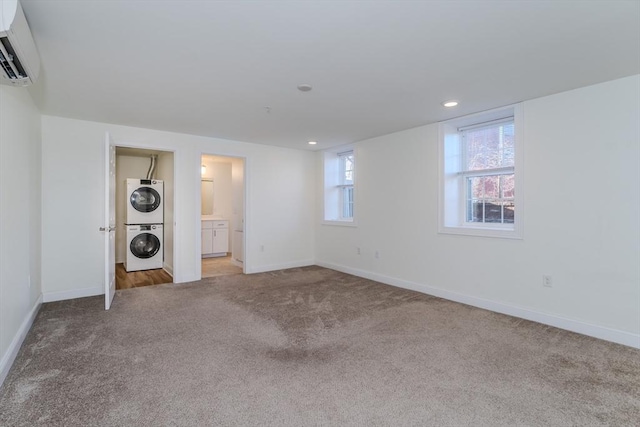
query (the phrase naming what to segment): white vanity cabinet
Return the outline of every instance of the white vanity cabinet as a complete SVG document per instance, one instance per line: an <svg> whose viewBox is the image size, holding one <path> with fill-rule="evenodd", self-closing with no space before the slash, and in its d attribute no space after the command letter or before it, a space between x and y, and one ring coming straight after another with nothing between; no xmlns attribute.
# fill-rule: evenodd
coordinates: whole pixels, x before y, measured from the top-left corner
<svg viewBox="0 0 640 427"><path fill-rule="evenodd" d="M207 257L226 256L229 251L229 220L203 220L202 223L201 233L202 247L202 257Z"/></svg>

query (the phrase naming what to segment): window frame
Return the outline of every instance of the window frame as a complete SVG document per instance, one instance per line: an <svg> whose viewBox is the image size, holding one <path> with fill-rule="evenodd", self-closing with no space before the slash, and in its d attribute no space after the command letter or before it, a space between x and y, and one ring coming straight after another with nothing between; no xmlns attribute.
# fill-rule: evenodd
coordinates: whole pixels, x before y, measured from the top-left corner
<svg viewBox="0 0 640 427"><path fill-rule="evenodd" d="M351 226L356 226L356 221L355 217L356 213L355 203L356 183L356 156L355 147L349 146L336 147L323 152L323 195L322 224L328 225ZM344 216L346 205L345 200L351 191L352 199L351 209L352 217ZM352 156L351 180L346 180L346 157Z"/></svg>
<svg viewBox="0 0 640 427"><path fill-rule="evenodd" d="M508 175L514 175L515 182L515 157L513 165L481 169L469 169L469 133L490 129L494 129L501 126L510 125L514 128L514 140L515 138L515 120L513 116L509 116L504 118L458 128L458 132L460 135L461 153L460 182L461 188L460 193L464 199L461 205L462 212L461 216L464 226L469 227L485 227L491 229L501 226L496 224L512 224L504 222L504 208L501 209L501 217L502 221L498 223L486 221L486 203L492 200L497 200L501 205L507 200L503 196L502 187L498 184L498 197L488 197L474 198L472 194L469 194L469 184L471 179L478 178L482 178L497 177L499 184L502 177ZM483 222L473 221L469 219L469 202L473 203L473 200L482 200L482 211ZM515 196L508 199L515 203ZM512 227L508 225L505 227Z"/></svg>
<svg viewBox="0 0 640 427"><path fill-rule="evenodd" d="M338 166L339 172L338 185L340 193L338 207L339 214L338 219L340 221L353 221L354 205L353 207L354 185L355 158L353 149L343 152L337 153L339 168ZM346 165L348 157L351 157L352 168L350 170L352 178L351 180L346 179L347 171ZM350 216L345 215L348 203L351 205ZM351 197L349 197L349 193L351 193Z"/></svg>
<svg viewBox="0 0 640 427"><path fill-rule="evenodd" d="M453 119L439 123L439 149L438 153L439 167L438 233L474 236L519 239L523 239L524 209L523 200L524 178L523 160L524 156L523 129L523 108L521 103L509 106ZM469 176L489 176L511 174L511 169L514 176L514 194L513 201L515 208L513 223L472 222L467 220L467 199L466 182ZM512 121L514 125L514 166L503 167L481 170L466 170L465 148L462 133L469 130Z"/></svg>

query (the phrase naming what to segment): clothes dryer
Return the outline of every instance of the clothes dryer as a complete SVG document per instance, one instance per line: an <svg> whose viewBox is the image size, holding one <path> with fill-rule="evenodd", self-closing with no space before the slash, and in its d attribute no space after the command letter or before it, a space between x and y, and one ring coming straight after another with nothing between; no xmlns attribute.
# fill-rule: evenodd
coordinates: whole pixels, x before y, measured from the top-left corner
<svg viewBox="0 0 640 427"><path fill-rule="evenodd" d="M141 225L126 225L126 231L127 253L124 268L128 272L163 268L163 224L143 224Z"/></svg>
<svg viewBox="0 0 640 427"><path fill-rule="evenodd" d="M132 179L130 178L126 180L126 224L162 224L164 220L163 185L163 180Z"/></svg>

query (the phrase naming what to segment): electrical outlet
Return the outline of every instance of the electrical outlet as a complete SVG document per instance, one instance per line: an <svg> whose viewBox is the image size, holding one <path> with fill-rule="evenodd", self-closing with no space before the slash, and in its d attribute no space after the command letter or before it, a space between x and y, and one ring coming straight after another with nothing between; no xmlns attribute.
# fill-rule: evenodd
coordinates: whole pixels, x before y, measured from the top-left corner
<svg viewBox="0 0 640 427"><path fill-rule="evenodd" d="M361 255L361 249L360 247L356 247L356 251L357 255Z"/></svg>
<svg viewBox="0 0 640 427"><path fill-rule="evenodd" d="M380 253L377 249L375 252L375 255L374 255L376 259L379 259L380 257Z"/></svg>
<svg viewBox="0 0 640 427"><path fill-rule="evenodd" d="M264 245L260 245L260 251L263 252L264 252Z"/></svg>
<svg viewBox="0 0 640 427"><path fill-rule="evenodd" d="M553 285L552 276L548 275L543 275L543 286L546 287L550 288L554 286Z"/></svg>

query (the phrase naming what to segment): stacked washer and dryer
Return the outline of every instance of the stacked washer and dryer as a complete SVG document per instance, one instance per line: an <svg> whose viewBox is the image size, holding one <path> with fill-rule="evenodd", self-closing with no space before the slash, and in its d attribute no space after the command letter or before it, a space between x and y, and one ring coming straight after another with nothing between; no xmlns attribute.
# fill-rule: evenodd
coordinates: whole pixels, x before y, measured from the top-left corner
<svg viewBox="0 0 640 427"><path fill-rule="evenodd" d="M126 233L127 253L124 267L127 272L156 269L163 268L163 230L164 214L163 181L152 179L136 179L128 178L126 182Z"/></svg>

